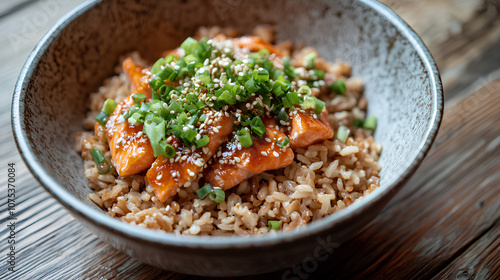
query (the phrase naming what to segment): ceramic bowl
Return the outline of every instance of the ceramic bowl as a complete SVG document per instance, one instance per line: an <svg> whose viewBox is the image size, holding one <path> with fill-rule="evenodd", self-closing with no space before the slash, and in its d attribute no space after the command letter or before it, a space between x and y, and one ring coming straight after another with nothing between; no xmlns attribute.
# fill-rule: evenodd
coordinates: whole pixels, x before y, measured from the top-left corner
<svg viewBox="0 0 500 280"><path fill-rule="evenodd" d="M110 0L85 2L61 19L41 40L29 57L19 77L13 98L12 123L18 147L28 167L41 184L86 227L114 247L144 262L164 269L190 274L220 276L256 274L285 268L338 245L351 237L374 218L415 171L428 151L435 137L441 120L443 105L442 85L436 65L430 53L414 31L390 9L375 1L335 1L305 0L241 1L237 0L195 1ZM135 227L108 216L87 197L91 192L82 173L82 159L74 150L73 138L75 133L81 130L87 97L101 85L104 79L111 76L120 56L132 50L137 50L151 59L159 57L161 51L177 46L200 26L232 26L244 33L263 23L275 26L278 40L305 42L319 51L323 57L330 61L340 60L350 62L353 67L353 75L364 80L369 114L377 116L379 122L374 138L384 146L380 160L382 167L380 188L347 208L295 231L248 237L197 237L181 236Z"/></svg>

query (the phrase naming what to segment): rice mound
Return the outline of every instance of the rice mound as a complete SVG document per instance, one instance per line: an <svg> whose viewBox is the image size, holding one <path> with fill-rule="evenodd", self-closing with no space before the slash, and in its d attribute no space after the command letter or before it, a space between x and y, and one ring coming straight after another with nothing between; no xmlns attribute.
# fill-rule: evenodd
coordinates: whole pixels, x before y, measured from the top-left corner
<svg viewBox="0 0 500 280"><path fill-rule="evenodd" d="M343 143L336 138L295 150L295 158L291 165L284 168L259 174L226 191L226 200L219 204L207 198L199 199L195 192L201 187L197 178L190 186L181 187L176 195L163 203L158 200L143 173L125 177L119 176L114 168L108 174L100 175L90 152L94 148L103 152L108 162L112 162L104 131L91 131L95 123L94 117L98 114L105 100L110 97L120 102L130 94L128 80L117 66L117 75L107 79L97 92L91 94L88 106L89 112L83 124L89 130L80 132L75 136L76 150L83 156L84 174L88 179L88 185L94 192L88 197L110 216L141 227L161 230L177 234L198 235L236 235L262 234L270 232L268 225L269 220L281 220L281 229L286 231L300 227L346 207L378 187L380 183L379 171L381 167L377 162L382 146L375 142L370 131L352 126L353 120L360 118L365 119L366 100L363 96L363 85L359 78L350 77L350 65L340 62L334 64L319 60L320 66L325 69L325 80L330 79L334 81L341 76L345 79L347 91L344 95L321 93L317 96L327 102L326 107L329 113L328 119L335 132L340 125L347 126L351 131L350 137ZM306 48L293 52L292 57L297 59L314 50Z"/></svg>

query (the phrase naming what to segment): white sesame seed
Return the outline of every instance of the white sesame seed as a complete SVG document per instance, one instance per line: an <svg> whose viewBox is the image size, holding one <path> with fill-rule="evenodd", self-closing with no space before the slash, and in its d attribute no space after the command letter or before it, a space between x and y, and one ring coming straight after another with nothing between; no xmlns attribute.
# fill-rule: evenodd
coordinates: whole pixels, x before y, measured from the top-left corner
<svg viewBox="0 0 500 280"><path fill-rule="evenodd" d="M267 152L263 151L261 153L262 155L267 156L268 155Z"/></svg>

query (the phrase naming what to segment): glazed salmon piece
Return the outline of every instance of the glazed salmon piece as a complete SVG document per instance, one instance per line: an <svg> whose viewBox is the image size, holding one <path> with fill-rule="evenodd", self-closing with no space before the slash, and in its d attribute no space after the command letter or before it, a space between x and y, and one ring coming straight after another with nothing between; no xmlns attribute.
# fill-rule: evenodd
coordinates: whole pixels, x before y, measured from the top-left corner
<svg viewBox="0 0 500 280"><path fill-rule="evenodd" d="M205 147L199 148L192 154L190 147L185 147L183 143L173 136L170 143L176 150L176 156L170 159L160 156L156 159L146 175L147 179L154 190L156 196L162 203L176 194L178 189L182 186L193 181L201 170L205 164L216 151L220 145L227 141L227 136L233 131L233 118L222 115L222 117L214 120L207 130L210 141ZM184 160L176 160L177 157L181 157L182 155L186 156Z"/></svg>
<svg viewBox="0 0 500 280"><path fill-rule="evenodd" d="M243 181L265 171L278 169L289 165L294 160L294 152L288 147L280 148L276 142L277 141L281 142L285 139L286 135L279 130L274 119L262 119L266 128L266 132L263 138L254 138L252 146L246 148L238 149L234 141L228 143L223 146L221 157L214 158L214 162L205 170L204 175L205 180L215 187L220 187L225 190L229 189L237 185ZM266 138L270 140L266 142Z"/></svg>
<svg viewBox="0 0 500 280"><path fill-rule="evenodd" d="M143 132L143 125L132 125L123 119L122 113L135 103L131 94L129 97L118 104L113 113L108 119L105 127L107 139L109 144L114 166L120 176L127 176L136 174L150 167L155 159L153 150L147 137Z"/></svg>
<svg viewBox="0 0 500 280"><path fill-rule="evenodd" d="M291 118L291 129L288 134L290 145L292 149L300 148L309 146L312 144L320 142L329 139L333 137L333 130L329 123L327 118L328 114L325 109L317 118L313 117L314 112L311 110L306 111L306 113L297 110L295 114Z"/></svg>
<svg viewBox="0 0 500 280"><path fill-rule="evenodd" d="M241 48L247 48L252 52L257 52L263 49L267 49L271 53L273 53L279 56L282 56L282 52L274 47L274 46L264 41L262 38L258 37L242 37L233 40L233 44Z"/></svg>
<svg viewBox="0 0 500 280"><path fill-rule="evenodd" d="M151 97L151 88L147 84L147 80L150 76L146 73L151 70L148 66L148 68L140 66L134 63L130 57L123 61L122 66L123 70L127 77L130 83L130 92L140 92L144 94L149 97ZM145 90L149 90L148 93L142 92Z"/></svg>

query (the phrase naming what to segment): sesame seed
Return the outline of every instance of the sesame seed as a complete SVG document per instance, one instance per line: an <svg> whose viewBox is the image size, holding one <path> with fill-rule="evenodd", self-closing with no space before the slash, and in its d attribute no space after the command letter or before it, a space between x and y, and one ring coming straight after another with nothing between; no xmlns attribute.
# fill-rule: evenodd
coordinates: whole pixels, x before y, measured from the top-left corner
<svg viewBox="0 0 500 280"><path fill-rule="evenodd" d="M263 156L267 156L268 155L267 152L263 151L261 153Z"/></svg>

